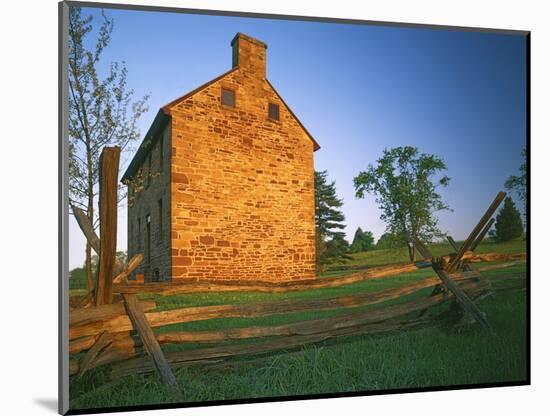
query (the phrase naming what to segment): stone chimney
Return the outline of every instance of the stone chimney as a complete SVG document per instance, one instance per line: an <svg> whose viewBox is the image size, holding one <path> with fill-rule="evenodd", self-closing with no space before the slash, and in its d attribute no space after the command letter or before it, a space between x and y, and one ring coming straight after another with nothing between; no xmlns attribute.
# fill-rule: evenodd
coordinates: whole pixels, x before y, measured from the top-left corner
<svg viewBox="0 0 550 416"><path fill-rule="evenodd" d="M267 46L265 43L239 32L235 36L231 42L232 50L232 66L234 67L238 66L240 68L255 74L262 78L266 78L266 52Z"/></svg>

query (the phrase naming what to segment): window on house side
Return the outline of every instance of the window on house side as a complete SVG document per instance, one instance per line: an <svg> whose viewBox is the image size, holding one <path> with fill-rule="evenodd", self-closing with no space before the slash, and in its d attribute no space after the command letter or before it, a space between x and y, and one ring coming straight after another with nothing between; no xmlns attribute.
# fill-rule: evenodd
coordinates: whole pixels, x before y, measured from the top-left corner
<svg viewBox="0 0 550 416"><path fill-rule="evenodd" d="M270 103L268 105L268 117L273 120L279 120L279 106L278 104Z"/></svg>
<svg viewBox="0 0 550 416"><path fill-rule="evenodd" d="M231 90L223 88L222 87L221 96L221 100L222 104L231 107L235 107L235 92Z"/></svg>

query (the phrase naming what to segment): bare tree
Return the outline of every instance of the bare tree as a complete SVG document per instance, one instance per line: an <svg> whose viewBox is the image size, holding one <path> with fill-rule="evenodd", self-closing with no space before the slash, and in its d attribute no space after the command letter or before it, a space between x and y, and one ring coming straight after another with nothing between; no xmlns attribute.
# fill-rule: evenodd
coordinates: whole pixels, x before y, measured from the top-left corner
<svg viewBox="0 0 550 416"><path fill-rule="evenodd" d="M94 209L98 181L99 157L104 146L119 146L122 151L128 150L128 144L139 139L138 120L148 110L147 103L149 95L133 101L134 91L127 87L127 69L124 62L112 62L108 65L102 65L102 54L110 42L114 24L102 10L102 21L94 37L93 16L83 16L81 8L71 6L69 16L68 57L69 109L69 196L71 205L82 208L95 228L98 220ZM91 246L86 244L86 268L88 291L92 290L93 282L91 258ZM101 75L103 67L105 74Z"/></svg>

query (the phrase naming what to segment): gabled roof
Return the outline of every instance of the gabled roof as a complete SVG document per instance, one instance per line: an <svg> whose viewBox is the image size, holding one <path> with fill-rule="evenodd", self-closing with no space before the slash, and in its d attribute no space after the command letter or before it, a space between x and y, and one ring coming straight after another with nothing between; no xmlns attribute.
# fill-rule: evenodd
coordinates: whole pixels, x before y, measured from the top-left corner
<svg viewBox="0 0 550 416"><path fill-rule="evenodd" d="M293 117L308 136L312 141L314 145L314 151L320 150L320 146L313 137L310 133L301 122L291 109L286 103L274 87L269 81L266 77L266 81L289 112Z"/></svg>
<svg viewBox="0 0 550 416"><path fill-rule="evenodd" d="M149 150L158 139L160 130L165 127L171 116L171 109L176 105L225 77L240 68L237 66L211 80L182 96L166 104L160 108L141 144L120 181L124 181L128 178L133 176L138 170L147 156ZM314 151L320 150L320 146L279 94L270 82L266 78L266 81L289 112L312 141L314 146Z"/></svg>
<svg viewBox="0 0 550 416"><path fill-rule="evenodd" d="M160 108L155 117L142 142L121 179L122 182L131 177L137 172L145 159L151 146L158 140L159 133L166 125L171 118L163 112Z"/></svg>
<svg viewBox="0 0 550 416"><path fill-rule="evenodd" d="M161 107L161 110L167 115L171 115L171 108L176 105L197 93L225 77L239 68L234 66L233 68L217 77L211 80L182 96L168 103Z"/></svg>

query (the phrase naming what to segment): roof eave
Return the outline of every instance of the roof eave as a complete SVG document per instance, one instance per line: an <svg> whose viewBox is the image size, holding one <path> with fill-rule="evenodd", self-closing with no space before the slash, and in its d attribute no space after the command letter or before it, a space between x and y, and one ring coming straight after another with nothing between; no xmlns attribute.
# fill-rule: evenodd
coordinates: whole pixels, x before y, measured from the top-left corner
<svg viewBox="0 0 550 416"><path fill-rule="evenodd" d="M164 127L170 116L163 109L159 109L141 144L121 179L122 182L131 177L136 173L144 160L150 148L156 141L158 137L158 130ZM151 142L146 144L146 139L151 136L152 138Z"/></svg>
<svg viewBox="0 0 550 416"><path fill-rule="evenodd" d="M284 105L289 112L308 136L311 140L313 143L313 148L314 152L320 149L320 145L318 143L311 134L302 123L282 97L268 79L266 78L265 80L275 93L280 100Z"/></svg>

